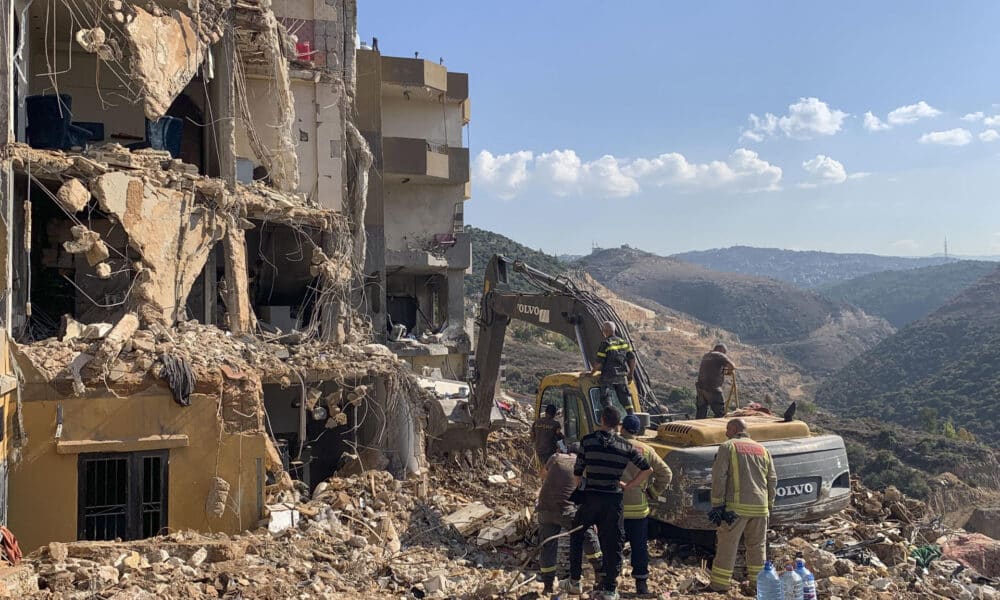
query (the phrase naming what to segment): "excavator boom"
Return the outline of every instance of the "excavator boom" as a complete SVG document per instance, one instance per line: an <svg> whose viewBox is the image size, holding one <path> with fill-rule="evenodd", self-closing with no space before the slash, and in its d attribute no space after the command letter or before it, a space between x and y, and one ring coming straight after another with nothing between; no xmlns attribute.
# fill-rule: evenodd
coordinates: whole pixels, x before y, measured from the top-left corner
<svg viewBox="0 0 1000 600"><path fill-rule="evenodd" d="M592 370L591 361L604 338L600 325L606 321L614 322L620 336L632 343L627 326L607 302L595 294L579 288L568 278L549 275L522 262L497 254L492 257L484 276L484 288L477 321L475 368L471 378L473 424L478 429L488 429L494 402L506 329L512 320L519 320L562 335L576 342L581 354L583 370ZM656 400L647 373L637 352L635 379L641 407L656 407ZM510 282L515 274L520 275L535 291L525 293L514 290Z"/></svg>

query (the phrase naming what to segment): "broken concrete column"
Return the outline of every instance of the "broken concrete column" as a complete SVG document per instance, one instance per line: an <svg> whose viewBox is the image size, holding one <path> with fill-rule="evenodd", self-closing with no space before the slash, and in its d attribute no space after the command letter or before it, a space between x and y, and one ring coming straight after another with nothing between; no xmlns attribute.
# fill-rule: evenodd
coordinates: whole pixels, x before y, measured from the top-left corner
<svg viewBox="0 0 1000 600"><path fill-rule="evenodd" d="M103 343L96 353L94 358L100 363L104 364L115 359L121 352L125 344L139 328L139 321L138 316L134 313L126 313L111 330L107 335Z"/></svg>
<svg viewBox="0 0 1000 600"><path fill-rule="evenodd" d="M77 178L72 178L63 183L57 192L56 197L57 202L68 212L74 214L84 209L90 201L91 197L90 191Z"/></svg>
<svg viewBox="0 0 1000 600"><path fill-rule="evenodd" d="M231 227L223 238L224 246L226 289L226 302L229 315L229 325L231 332L239 334L251 332L255 324L254 316L249 297L249 284L247 270L245 235L242 229Z"/></svg>

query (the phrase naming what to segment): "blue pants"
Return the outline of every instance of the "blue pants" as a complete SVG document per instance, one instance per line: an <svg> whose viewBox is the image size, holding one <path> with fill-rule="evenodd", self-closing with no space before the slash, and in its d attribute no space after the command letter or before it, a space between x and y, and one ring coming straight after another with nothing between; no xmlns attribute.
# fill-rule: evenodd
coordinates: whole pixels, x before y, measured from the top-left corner
<svg viewBox="0 0 1000 600"><path fill-rule="evenodd" d="M648 541L648 518L642 518L640 519L624 519L624 527L626 538L629 543L631 551L631 559L632 575L635 580L644 580L648 578L648 566L649 562Z"/></svg>

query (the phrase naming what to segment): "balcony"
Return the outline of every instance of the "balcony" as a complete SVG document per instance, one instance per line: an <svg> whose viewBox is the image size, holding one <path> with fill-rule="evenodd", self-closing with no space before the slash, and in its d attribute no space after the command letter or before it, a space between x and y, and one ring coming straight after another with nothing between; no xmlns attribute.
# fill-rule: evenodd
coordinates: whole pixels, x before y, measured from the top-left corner
<svg viewBox="0 0 1000 600"><path fill-rule="evenodd" d="M448 165L449 169L448 178L450 184L464 184L470 181L470 158L469 149L462 147L448 147Z"/></svg>
<svg viewBox="0 0 1000 600"><path fill-rule="evenodd" d="M467 73L451 72L447 72L447 83L446 98L450 101L466 101L469 97L469 82Z"/></svg>
<svg viewBox="0 0 1000 600"><path fill-rule="evenodd" d="M472 263L471 234L467 232L435 234L432 239L428 240L425 249L391 250L386 251L386 266L390 268L403 269L410 272L441 272L447 270L468 270Z"/></svg>
<svg viewBox="0 0 1000 600"><path fill-rule="evenodd" d="M451 154L446 147L430 144L426 139L412 138L384 137L382 141L383 162L384 166L383 173L385 181L403 183L444 184L450 183L449 175L450 171Z"/></svg>
<svg viewBox="0 0 1000 600"><path fill-rule="evenodd" d="M431 97L435 98L448 90L449 74L444 66L420 59L382 56L382 78L383 86L396 87L405 90L423 90Z"/></svg>

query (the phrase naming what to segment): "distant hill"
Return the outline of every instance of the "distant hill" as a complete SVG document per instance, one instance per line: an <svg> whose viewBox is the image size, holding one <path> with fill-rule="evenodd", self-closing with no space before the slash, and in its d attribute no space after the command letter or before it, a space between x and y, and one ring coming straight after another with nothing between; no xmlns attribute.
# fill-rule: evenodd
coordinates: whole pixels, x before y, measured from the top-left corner
<svg viewBox="0 0 1000 600"><path fill-rule="evenodd" d="M847 254L812 251L798 251L770 248L759 248L743 246L736 246L728 248L686 252L672 257L715 270L777 279L805 289L818 287L833 282L851 279L874 272L909 269L955 262L957 259L940 256L915 258L883 256L870 254Z"/></svg>
<svg viewBox="0 0 1000 600"><path fill-rule="evenodd" d="M567 270L567 265L553 256L527 247L503 235L474 227L466 226L465 230L471 234L472 254L472 273L466 275L465 282L466 296L481 296L483 287L483 273L489 261L495 253L525 261L533 267L549 274L556 275L560 274ZM514 282L514 288L519 287L519 283Z"/></svg>
<svg viewBox="0 0 1000 600"><path fill-rule="evenodd" d="M812 373L821 374L835 371L894 331L885 320L869 316L859 309L836 302L777 280L715 271L670 257L662 257L630 247L597 251L573 264L587 271L600 282L621 294L646 298L737 334L746 343L770 347Z"/></svg>
<svg viewBox="0 0 1000 600"><path fill-rule="evenodd" d="M981 278L998 268L996 263L980 261L960 261L952 263L899 271L895 270L869 274L846 281L823 285L818 291L823 295L836 301L846 302L862 308L866 313L883 317L898 329L929 314Z"/></svg>
<svg viewBox="0 0 1000 600"><path fill-rule="evenodd" d="M1000 269L976 282L933 313L909 325L853 361L842 370L823 383L817 393L817 403L844 416L868 416L913 427L953 434L962 426L982 440L995 445L1000 443L1000 318Z"/></svg>

